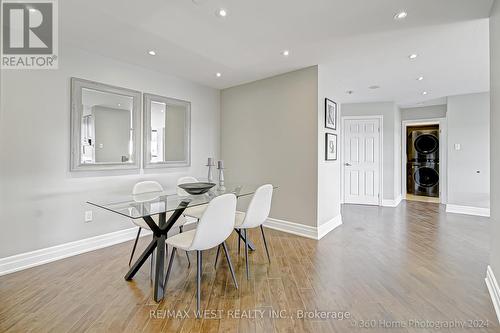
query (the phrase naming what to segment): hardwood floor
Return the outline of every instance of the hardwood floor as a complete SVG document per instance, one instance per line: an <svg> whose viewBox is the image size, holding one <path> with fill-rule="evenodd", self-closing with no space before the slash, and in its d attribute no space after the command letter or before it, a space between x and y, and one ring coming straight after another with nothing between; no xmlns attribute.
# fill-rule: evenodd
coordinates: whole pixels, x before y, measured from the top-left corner
<svg viewBox="0 0 500 333"><path fill-rule="evenodd" d="M228 243L237 274L239 289L234 288L225 260L220 260L216 271L213 266L216 251L207 252L203 259L202 308L208 310L203 319L194 319L193 312L196 306L195 289L195 267L188 268L186 256L181 252L176 257L165 300L158 304L153 301L147 264L131 283L123 280L132 242L122 244L0 277L0 332L267 332L500 332L498 322L484 281L489 255L489 223L487 219L446 213L437 203L403 202L397 209L348 205L343 207L343 225L318 241L266 229L272 263L268 264L258 228L249 232L258 250L251 254L251 280L245 277L244 251L237 255L237 239L233 233ZM309 319L296 318L300 310L329 312L330 317L346 311L351 318L343 320L313 318ZM476 325L488 322L489 328L464 329L454 328L435 328L435 325L468 323ZM143 238L138 248L143 248L148 240ZM183 311L188 311L190 317L182 319Z"/></svg>

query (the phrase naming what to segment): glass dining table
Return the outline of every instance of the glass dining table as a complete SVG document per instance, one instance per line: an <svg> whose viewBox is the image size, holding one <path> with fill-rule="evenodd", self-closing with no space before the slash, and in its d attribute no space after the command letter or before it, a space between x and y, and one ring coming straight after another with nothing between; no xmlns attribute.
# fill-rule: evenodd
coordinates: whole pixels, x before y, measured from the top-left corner
<svg viewBox="0 0 500 333"><path fill-rule="evenodd" d="M182 196L165 192L151 192L135 195L126 195L120 196L108 202L100 202L88 201L87 203L131 219L143 219L153 233L153 238L137 260L130 268L125 276L125 280L130 281L151 255L156 250L155 268L154 273L153 297L156 302L162 301L164 294L164 264L167 253L165 240L169 231L177 220L187 208L208 204L214 198L223 194L230 193L234 193L238 198L254 194L259 185L225 184L225 186L215 186L205 194L197 195ZM153 219L154 214L160 216L157 224ZM249 248L254 251L254 246L249 240ZM236 230L240 238L244 239L242 234Z"/></svg>

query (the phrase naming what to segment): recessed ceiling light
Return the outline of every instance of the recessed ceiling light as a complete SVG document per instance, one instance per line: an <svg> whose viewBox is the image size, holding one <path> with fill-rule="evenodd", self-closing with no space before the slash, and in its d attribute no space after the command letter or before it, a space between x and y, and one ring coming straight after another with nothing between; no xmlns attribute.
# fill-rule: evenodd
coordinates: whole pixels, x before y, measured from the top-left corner
<svg viewBox="0 0 500 333"><path fill-rule="evenodd" d="M120 107L121 107L121 103L116 104Z"/></svg>
<svg viewBox="0 0 500 333"><path fill-rule="evenodd" d="M394 19L397 20L401 20L405 19L408 15L409 14L405 11L401 11L394 15Z"/></svg>
<svg viewBox="0 0 500 333"><path fill-rule="evenodd" d="M223 75L219 72L217 72L216 75L216 77L220 77Z"/></svg>
<svg viewBox="0 0 500 333"><path fill-rule="evenodd" d="M423 78L425 77L421 76L416 79L419 81L421 81L425 79Z"/></svg>
<svg viewBox="0 0 500 333"><path fill-rule="evenodd" d="M225 17L227 16L227 12L226 9L222 8L221 8L219 9L218 9L216 13L217 15L217 16L221 17Z"/></svg>
<svg viewBox="0 0 500 333"><path fill-rule="evenodd" d="M422 92L422 95L427 95L428 93L429 92L426 91Z"/></svg>
<svg viewBox="0 0 500 333"><path fill-rule="evenodd" d="M282 53L283 56L289 56L290 53L289 50L283 50Z"/></svg>
<svg viewBox="0 0 500 333"><path fill-rule="evenodd" d="M409 59L412 60L416 59L418 56L417 54L411 54L410 56L409 54Z"/></svg>
<svg viewBox="0 0 500 333"><path fill-rule="evenodd" d="M378 89L381 87L377 85L373 85L369 87L368 88L373 90Z"/></svg>
<svg viewBox="0 0 500 333"><path fill-rule="evenodd" d="M153 50L149 50L148 53L149 55L154 56L156 55L156 52Z"/></svg>

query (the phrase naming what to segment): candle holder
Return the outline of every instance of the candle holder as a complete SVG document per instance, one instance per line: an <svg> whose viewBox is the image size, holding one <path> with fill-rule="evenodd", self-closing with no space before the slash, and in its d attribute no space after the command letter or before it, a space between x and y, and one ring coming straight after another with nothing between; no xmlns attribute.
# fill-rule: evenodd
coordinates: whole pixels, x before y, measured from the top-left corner
<svg viewBox="0 0 500 333"><path fill-rule="evenodd" d="M208 172L207 181L210 183L214 182L213 181L213 167L215 167L214 159L210 157L209 156L208 161L206 166L208 167Z"/></svg>
<svg viewBox="0 0 500 333"><path fill-rule="evenodd" d="M219 188L224 189L224 168L223 161L219 160L221 161L218 161L218 165L217 165L219 172Z"/></svg>

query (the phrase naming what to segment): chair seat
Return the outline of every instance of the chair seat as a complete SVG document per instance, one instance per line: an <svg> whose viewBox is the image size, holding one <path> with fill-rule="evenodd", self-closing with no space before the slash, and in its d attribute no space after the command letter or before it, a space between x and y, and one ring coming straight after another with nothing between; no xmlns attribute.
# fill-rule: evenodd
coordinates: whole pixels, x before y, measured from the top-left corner
<svg viewBox="0 0 500 333"><path fill-rule="evenodd" d="M184 214L186 216L195 218L199 220L203 215L208 206L208 205L204 204L206 205L202 205L191 207L187 207L189 208L185 209Z"/></svg>
<svg viewBox="0 0 500 333"><path fill-rule="evenodd" d="M146 222L142 219L135 219L131 221L136 225L142 228L144 228L150 230L150 228ZM180 216L177 220L171 228L183 226L187 221L183 216ZM159 217L156 216L152 217L154 221L158 226L159 223L158 218ZM166 214L166 219L168 222L168 220L171 216L174 213L172 212Z"/></svg>
<svg viewBox="0 0 500 333"><path fill-rule="evenodd" d="M190 230L167 238L166 243L171 246L182 250L189 251L193 241L196 231L196 229L192 230Z"/></svg>
<svg viewBox="0 0 500 333"><path fill-rule="evenodd" d="M241 228L242 223L243 224L245 217L246 214L243 212L238 212L237 210L235 218L235 228L237 229ZM244 226L243 228L245 228Z"/></svg>

